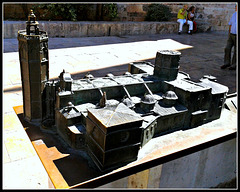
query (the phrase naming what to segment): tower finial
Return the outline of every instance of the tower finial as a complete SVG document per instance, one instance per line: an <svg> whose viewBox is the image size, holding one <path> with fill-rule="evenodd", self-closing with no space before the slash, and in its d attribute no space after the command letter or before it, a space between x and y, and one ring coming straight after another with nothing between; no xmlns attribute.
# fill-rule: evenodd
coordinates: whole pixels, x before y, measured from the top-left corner
<svg viewBox="0 0 240 192"><path fill-rule="evenodd" d="M32 10L31 8L30 13L28 17L28 21L31 22L35 23L36 21L36 17L34 13L33 12L33 8Z"/></svg>

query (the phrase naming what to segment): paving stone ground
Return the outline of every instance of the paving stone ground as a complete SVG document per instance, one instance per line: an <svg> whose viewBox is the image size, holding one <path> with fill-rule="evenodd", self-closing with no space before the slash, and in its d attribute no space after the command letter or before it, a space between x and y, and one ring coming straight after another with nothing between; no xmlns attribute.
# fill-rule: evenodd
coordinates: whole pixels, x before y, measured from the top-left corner
<svg viewBox="0 0 240 192"><path fill-rule="evenodd" d="M129 36L116 37L112 36L106 37L61 38L49 38L49 49L50 79L56 79L63 69L64 69L72 74L73 79L83 78L85 74L89 71L96 77L104 76L108 73L112 73L119 76L128 70L128 63L141 60L146 61L151 61L154 65L154 60L157 50L166 49L181 48L180 70L189 74L192 80L197 81L204 75L211 75L217 77L218 82L229 87L229 93L233 93L237 91L237 72L226 69L223 70L219 68L223 64L224 50L227 40L227 33L222 33L212 32L210 33L199 33L191 35L184 34L180 35L175 34L159 35ZM24 131L19 124L15 125L11 125L11 120L14 116L13 106L22 105L22 97L20 68L18 52L18 43L17 39L3 39L3 131L3 188L47 188L46 180L47 176L30 142L26 136ZM18 179L18 183L14 182Z"/></svg>

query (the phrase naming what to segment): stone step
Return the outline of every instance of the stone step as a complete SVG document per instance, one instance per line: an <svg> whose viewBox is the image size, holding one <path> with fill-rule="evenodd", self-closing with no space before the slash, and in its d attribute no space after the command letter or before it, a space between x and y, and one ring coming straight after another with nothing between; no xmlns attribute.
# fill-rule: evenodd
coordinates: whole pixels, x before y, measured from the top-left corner
<svg viewBox="0 0 240 192"><path fill-rule="evenodd" d="M178 27L178 22L101 22L103 21L97 22L82 22L60 21L39 21L39 29L43 31L47 31L49 37L63 37L67 38L78 37L89 37L110 36L114 36L137 35L143 35L162 34L166 34L177 33ZM26 25L26 21L4 21L4 38L17 38L17 34L19 30L25 29Z"/></svg>

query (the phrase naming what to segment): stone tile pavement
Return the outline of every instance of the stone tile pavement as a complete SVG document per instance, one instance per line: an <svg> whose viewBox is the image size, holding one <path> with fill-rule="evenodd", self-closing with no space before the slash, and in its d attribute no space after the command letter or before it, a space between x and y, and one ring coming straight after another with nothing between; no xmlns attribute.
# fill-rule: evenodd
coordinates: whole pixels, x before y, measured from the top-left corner
<svg viewBox="0 0 240 192"><path fill-rule="evenodd" d="M127 65L130 62L142 60L147 61L151 61L154 65L154 60L157 50L164 49L181 49L180 70L189 74L192 79L196 81L204 75L208 74L217 77L218 82L229 87L229 93L233 93L237 91L236 80L237 75L236 71L231 71L227 69L223 70L219 68L223 64L224 50L227 40L227 33L222 33L212 32L210 33L201 33L190 35L185 34L179 35L175 34L159 35L130 36L114 37L115 36L97 37L69 38L49 38L49 62L50 66L49 70L51 79L57 78L61 71L64 69L72 74L73 79L83 78L87 71L91 71L94 76L104 76L110 72L116 75L120 75L129 69ZM22 105L22 98L20 68L18 52L18 43L17 39L4 39L3 42L3 137L3 188L7 189L12 188L18 189L21 188L47 188L47 174L44 169L24 130L21 126L19 121L16 117L13 106Z"/></svg>

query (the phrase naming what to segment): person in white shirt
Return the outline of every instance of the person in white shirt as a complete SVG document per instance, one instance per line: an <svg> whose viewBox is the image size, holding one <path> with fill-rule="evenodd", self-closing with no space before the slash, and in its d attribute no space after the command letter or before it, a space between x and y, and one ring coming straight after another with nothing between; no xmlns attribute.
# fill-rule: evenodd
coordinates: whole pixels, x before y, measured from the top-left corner
<svg viewBox="0 0 240 192"><path fill-rule="evenodd" d="M195 21L194 22L195 14L195 7L193 6L191 6L188 11L188 20L193 22L193 32L196 32L197 30L197 25Z"/></svg>

